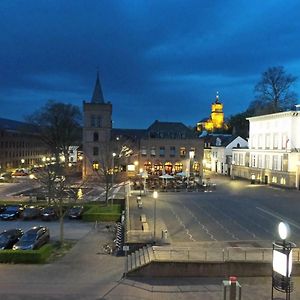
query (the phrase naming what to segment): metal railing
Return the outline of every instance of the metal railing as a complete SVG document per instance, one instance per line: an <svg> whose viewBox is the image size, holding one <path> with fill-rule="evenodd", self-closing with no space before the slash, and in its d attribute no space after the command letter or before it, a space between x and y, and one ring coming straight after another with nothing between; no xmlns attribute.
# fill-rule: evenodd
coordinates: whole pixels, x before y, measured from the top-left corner
<svg viewBox="0 0 300 300"><path fill-rule="evenodd" d="M169 247L153 246L154 251L156 260L171 261L194 261L217 262L233 261L266 262L272 262L272 248L241 247L212 248L203 249L186 247ZM293 262L300 262L300 249L296 247L293 251Z"/></svg>

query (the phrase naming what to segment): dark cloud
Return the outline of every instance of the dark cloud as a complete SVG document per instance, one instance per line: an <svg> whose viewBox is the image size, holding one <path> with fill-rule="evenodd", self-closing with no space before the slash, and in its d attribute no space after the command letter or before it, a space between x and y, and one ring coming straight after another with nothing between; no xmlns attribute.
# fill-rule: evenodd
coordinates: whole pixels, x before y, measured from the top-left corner
<svg viewBox="0 0 300 300"><path fill-rule="evenodd" d="M2 116L19 119L26 113L30 113L50 99L68 102L81 106L83 100L90 99L94 85L96 69L99 68L104 96L113 103L115 125L119 127L146 127L156 119L181 121L191 125L209 114L210 106L218 90L225 105L225 113L229 115L246 109L253 96L253 87L263 70L270 66L285 65L288 71L299 72L299 37L300 20L298 16L300 5L295 1L247 1L243 0L229 1L221 1L129 0L125 1L97 0L79 0L70 2L66 0L1 0L0 5L0 66L0 95ZM24 110L15 110L18 105Z"/></svg>

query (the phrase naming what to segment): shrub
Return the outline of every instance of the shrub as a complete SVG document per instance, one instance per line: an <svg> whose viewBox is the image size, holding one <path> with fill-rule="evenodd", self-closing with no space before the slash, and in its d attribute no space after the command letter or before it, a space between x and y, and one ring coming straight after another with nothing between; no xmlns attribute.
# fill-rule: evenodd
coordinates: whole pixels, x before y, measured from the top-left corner
<svg viewBox="0 0 300 300"><path fill-rule="evenodd" d="M0 262L3 263L28 263L33 264L44 263L48 258L51 254L53 250L53 245L49 244L46 244L39 249L37 250L1 250L0 253Z"/></svg>
<svg viewBox="0 0 300 300"><path fill-rule="evenodd" d="M99 221L118 221L120 218L121 213L121 209L120 205L113 205L113 207L109 206L99 206L93 205L95 206L90 207L87 211L83 213L83 220L86 221L90 222Z"/></svg>

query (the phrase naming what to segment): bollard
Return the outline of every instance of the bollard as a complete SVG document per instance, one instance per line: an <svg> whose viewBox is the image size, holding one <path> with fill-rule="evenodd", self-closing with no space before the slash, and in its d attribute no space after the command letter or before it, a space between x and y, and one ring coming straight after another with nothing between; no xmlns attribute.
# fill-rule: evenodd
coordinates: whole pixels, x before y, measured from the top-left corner
<svg viewBox="0 0 300 300"><path fill-rule="evenodd" d="M235 276L231 276L229 277L230 287L230 293L229 300L236 300L236 286L237 278Z"/></svg>
<svg viewBox="0 0 300 300"><path fill-rule="evenodd" d="M234 276L230 276L229 279L230 280L223 280L223 299L226 300L241 300L242 298L241 290L241 286L238 282L237 279L238 278ZM239 291L238 299L237 296L237 287ZM227 298L227 291L229 291L229 298Z"/></svg>

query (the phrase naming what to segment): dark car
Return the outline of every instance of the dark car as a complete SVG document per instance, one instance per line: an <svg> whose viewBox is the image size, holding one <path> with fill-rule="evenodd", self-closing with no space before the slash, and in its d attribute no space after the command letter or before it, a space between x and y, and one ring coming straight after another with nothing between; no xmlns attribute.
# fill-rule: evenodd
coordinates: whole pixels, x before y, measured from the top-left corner
<svg viewBox="0 0 300 300"><path fill-rule="evenodd" d="M14 205L10 205L6 206L4 211L0 213L0 218L4 220L10 220L17 219L19 217L23 210L23 206L20 204L16 204Z"/></svg>
<svg viewBox="0 0 300 300"><path fill-rule="evenodd" d="M11 249L15 243L17 243L22 236L23 235L23 231L20 229L12 229L10 230L6 230L0 234L0 248L1 250L6 249Z"/></svg>
<svg viewBox="0 0 300 300"><path fill-rule="evenodd" d="M82 218L83 210L84 209L83 206L75 206L71 207L68 213L69 220L70 219L80 219Z"/></svg>
<svg viewBox="0 0 300 300"><path fill-rule="evenodd" d="M5 204L1 204L0 207L0 212L1 214L4 210L5 212L6 206Z"/></svg>
<svg viewBox="0 0 300 300"><path fill-rule="evenodd" d="M52 206L51 206L44 208L42 211L41 216L42 220L47 221L49 221L54 220L58 218L58 215L55 208Z"/></svg>
<svg viewBox="0 0 300 300"><path fill-rule="evenodd" d="M43 226L37 226L28 230L13 247L13 250L33 250L38 249L45 244L49 242L50 238L50 233L48 228Z"/></svg>
<svg viewBox="0 0 300 300"><path fill-rule="evenodd" d="M31 207L26 207L23 212L22 214L23 220L27 220L39 218L41 215L41 209L37 207L33 206L29 206Z"/></svg>

